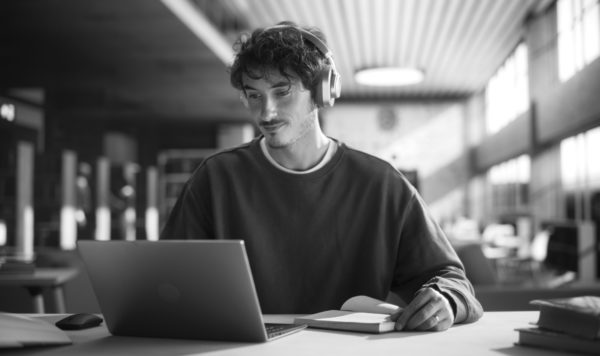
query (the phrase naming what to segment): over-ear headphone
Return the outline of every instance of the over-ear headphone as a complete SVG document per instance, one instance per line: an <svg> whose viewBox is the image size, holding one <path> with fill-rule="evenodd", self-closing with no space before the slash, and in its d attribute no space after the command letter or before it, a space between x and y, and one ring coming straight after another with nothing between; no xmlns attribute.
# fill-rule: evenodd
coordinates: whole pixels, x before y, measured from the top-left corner
<svg viewBox="0 0 600 356"><path fill-rule="evenodd" d="M319 73L319 79L314 91L316 104L320 107L330 107L334 105L336 99L340 97L341 93L341 79L339 73L337 72L333 58L333 54L324 42L319 37L308 31L299 27L281 24L270 27L264 29L263 32L284 28L292 28L301 32L303 38L313 44L327 59L329 63L329 66Z"/></svg>

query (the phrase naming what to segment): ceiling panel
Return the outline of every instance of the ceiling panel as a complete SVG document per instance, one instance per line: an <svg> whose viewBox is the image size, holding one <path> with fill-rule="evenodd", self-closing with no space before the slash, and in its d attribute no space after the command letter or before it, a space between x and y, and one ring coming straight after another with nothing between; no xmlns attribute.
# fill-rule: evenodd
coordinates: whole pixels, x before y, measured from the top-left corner
<svg viewBox="0 0 600 356"><path fill-rule="evenodd" d="M248 120L247 115L230 85L225 64L159 0L2 0L0 4L0 94L16 87L38 86L61 93L105 93L105 99L86 111L85 105L64 106L64 114L84 118L134 116L173 120ZM289 20L305 25L319 27L327 37L343 80L342 101L352 101L459 98L482 90L489 79L522 38L524 21L529 14L551 4L552 0L191 0L222 34L223 39L232 45L240 32ZM414 86L377 88L359 85L352 78L357 69L372 66L407 66L421 67L426 73L426 81Z"/></svg>
<svg viewBox="0 0 600 356"><path fill-rule="evenodd" d="M520 40L526 16L539 5L538 0L308 0L224 0L244 7L250 27L264 27L283 20L290 20L303 25L316 26L322 29L334 54L337 67L343 79L343 99L426 97L460 97L479 91ZM411 86L386 88L375 88L358 85L352 78L356 70L371 66L413 66L425 70L426 78L423 83Z"/></svg>

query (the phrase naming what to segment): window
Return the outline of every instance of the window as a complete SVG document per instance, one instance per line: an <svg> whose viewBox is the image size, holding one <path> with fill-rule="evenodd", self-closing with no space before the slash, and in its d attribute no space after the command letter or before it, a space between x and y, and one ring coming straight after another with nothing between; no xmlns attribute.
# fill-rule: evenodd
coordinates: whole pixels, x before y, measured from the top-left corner
<svg viewBox="0 0 600 356"><path fill-rule="evenodd" d="M561 81L566 81L588 64L597 58L600 53L600 9L598 4L598 0L558 0L557 5L558 58L559 68L559 77Z"/></svg>
<svg viewBox="0 0 600 356"><path fill-rule="evenodd" d="M527 155L523 155L491 167L488 172L488 178L491 185L492 193L492 207L495 212L499 214L516 212L522 210L529 204L529 187L531 167L530 157Z"/></svg>
<svg viewBox="0 0 600 356"><path fill-rule="evenodd" d="M566 214L568 219L589 219L593 213L591 203L592 196L600 191L600 161L597 156L597 152L600 152L600 126L588 131L562 140L560 145L561 159L561 179L566 201Z"/></svg>
<svg viewBox="0 0 600 356"><path fill-rule="evenodd" d="M497 132L528 109L529 100L528 77L528 58L527 47L521 42L488 83L486 90L486 131L489 136Z"/></svg>

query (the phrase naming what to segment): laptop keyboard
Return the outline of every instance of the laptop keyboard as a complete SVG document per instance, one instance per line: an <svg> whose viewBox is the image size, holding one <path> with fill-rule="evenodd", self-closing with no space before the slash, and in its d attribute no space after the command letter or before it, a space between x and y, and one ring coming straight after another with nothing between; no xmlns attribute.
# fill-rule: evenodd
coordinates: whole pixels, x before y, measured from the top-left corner
<svg viewBox="0 0 600 356"><path fill-rule="evenodd" d="M273 338L279 336L288 332L292 330L302 328L301 326L293 324L285 324L269 323L265 323L265 326L268 338Z"/></svg>

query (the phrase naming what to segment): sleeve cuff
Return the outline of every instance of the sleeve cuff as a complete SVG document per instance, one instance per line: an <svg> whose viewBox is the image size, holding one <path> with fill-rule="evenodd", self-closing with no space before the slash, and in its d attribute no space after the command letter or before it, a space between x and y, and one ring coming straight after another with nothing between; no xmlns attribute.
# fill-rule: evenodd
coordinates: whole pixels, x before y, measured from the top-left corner
<svg viewBox="0 0 600 356"><path fill-rule="evenodd" d="M454 315L454 324L459 323L466 320L467 314L462 298L459 294L447 289L443 290L436 284L432 284L425 286L431 288L432 288L444 296L449 302L453 311Z"/></svg>

